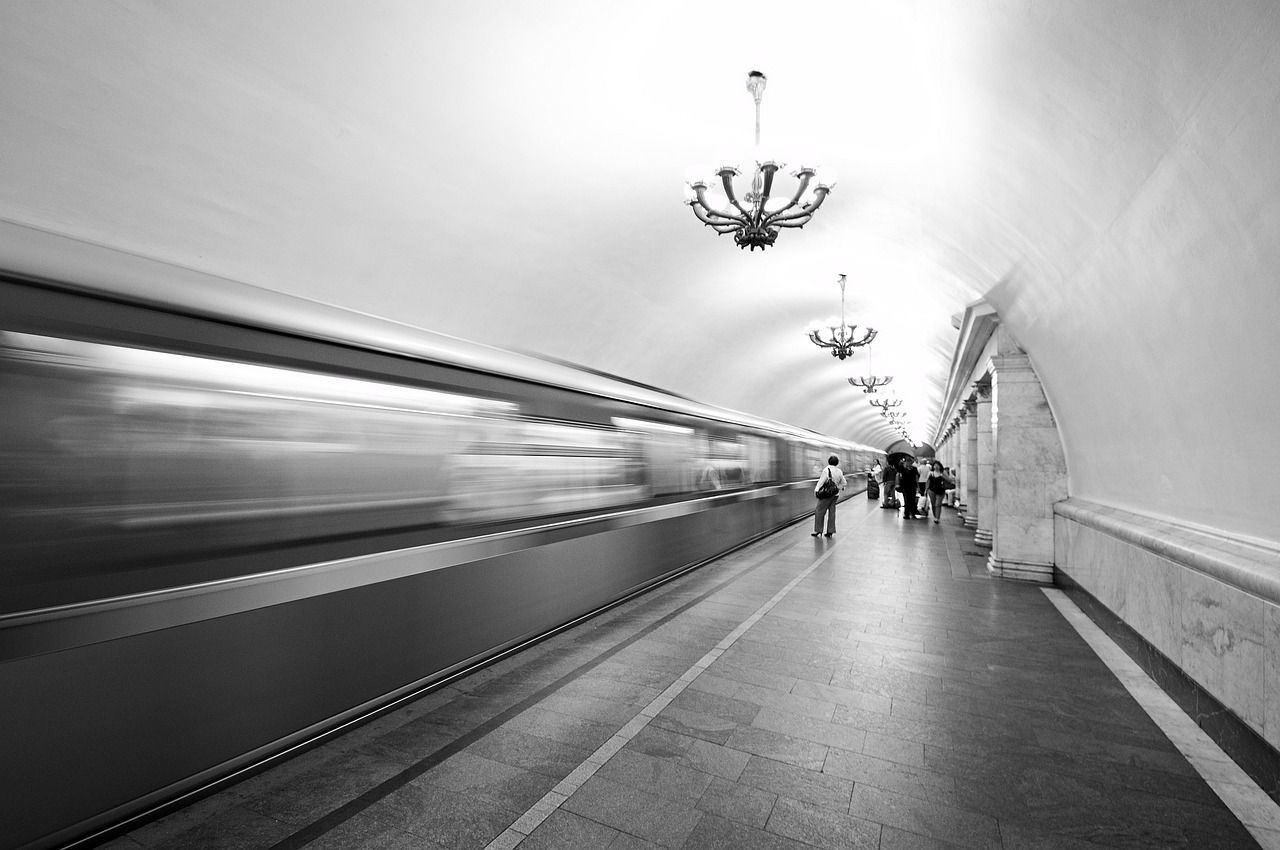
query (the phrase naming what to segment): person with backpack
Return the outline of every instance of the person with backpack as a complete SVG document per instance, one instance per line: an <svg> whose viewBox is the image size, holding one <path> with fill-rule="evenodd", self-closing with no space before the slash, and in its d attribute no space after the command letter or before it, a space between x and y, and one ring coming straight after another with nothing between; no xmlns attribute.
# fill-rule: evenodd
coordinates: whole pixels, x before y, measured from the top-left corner
<svg viewBox="0 0 1280 850"><path fill-rule="evenodd" d="M818 500L814 520L814 530L811 536L816 537L823 533L823 522L826 517L826 537L833 536L836 530L836 505L840 493L846 486L845 477L839 467L839 458L833 455L828 458L828 466L824 468L815 485L815 496Z"/></svg>

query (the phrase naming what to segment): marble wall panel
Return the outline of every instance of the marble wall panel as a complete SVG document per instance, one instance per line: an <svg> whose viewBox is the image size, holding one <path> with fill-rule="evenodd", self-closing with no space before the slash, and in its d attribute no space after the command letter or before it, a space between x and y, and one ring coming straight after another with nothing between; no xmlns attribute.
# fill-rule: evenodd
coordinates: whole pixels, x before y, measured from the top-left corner
<svg viewBox="0 0 1280 850"><path fill-rule="evenodd" d="M1103 534L1099 534L1090 530L1087 539L1101 561L1098 579L1098 584L1101 594L1098 598L1111 610L1124 620L1128 620L1128 602L1127 598L1130 546L1120 541Z"/></svg>
<svg viewBox="0 0 1280 850"><path fill-rule="evenodd" d="M1061 441L1055 428L1036 427L1016 428L1008 426L1001 430L999 436L997 465L1001 471L1037 471L1043 476L1050 470L1064 469ZM1065 498L1065 491L1057 498Z"/></svg>
<svg viewBox="0 0 1280 850"><path fill-rule="evenodd" d="M1184 592L1182 611L1183 629L1182 668L1194 679L1253 728L1262 730L1264 723L1265 639L1267 602L1196 572L1187 569L1182 577Z"/></svg>
<svg viewBox="0 0 1280 850"><path fill-rule="evenodd" d="M998 533L995 539L995 554L998 559L1041 564L1051 564L1053 555L1053 521L1048 517L1029 517L998 513Z"/></svg>
<svg viewBox="0 0 1280 850"><path fill-rule="evenodd" d="M1266 612L1265 626L1264 701L1263 733L1265 740L1274 747L1280 748L1280 607L1269 605Z"/></svg>
<svg viewBox="0 0 1280 850"><path fill-rule="evenodd" d="M1130 547L1125 593L1126 619L1130 626L1168 658L1181 665L1182 644L1181 579L1184 568L1155 554Z"/></svg>
<svg viewBox="0 0 1280 850"><path fill-rule="evenodd" d="M1038 380L1033 372L1024 373L1028 380L1018 381L1011 380L1014 373L999 372L998 376L999 398L999 420L1003 435L1004 427L1044 427L1057 428Z"/></svg>
<svg viewBox="0 0 1280 850"><path fill-rule="evenodd" d="M1189 564L1155 552L1138 541L1149 532L1150 518L1134 518L1137 535L1131 542L1059 514L1055 519L1055 566L1130 626L1190 678L1272 746L1280 749L1280 605L1211 576ZM1124 516L1124 512L1098 506L1098 513L1114 520ZM1166 536L1175 536L1172 526Z"/></svg>
<svg viewBox="0 0 1280 850"><path fill-rule="evenodd" d="M1073 575L1067 567L1067 554L1071 549L1071 545L1078 525L1060 516L1054 515L1054 562L1056 567L1068 576Z"/></svg>
<svg viewBox="0 0 1280 850"><path fill-rule="evenodd" d="M1053 503L1049 501L1045 482L1040 474L1033 472L1026 473L1006 470L1002 467L996 472L999 513L1048 518L1053 516Z"/></svg>

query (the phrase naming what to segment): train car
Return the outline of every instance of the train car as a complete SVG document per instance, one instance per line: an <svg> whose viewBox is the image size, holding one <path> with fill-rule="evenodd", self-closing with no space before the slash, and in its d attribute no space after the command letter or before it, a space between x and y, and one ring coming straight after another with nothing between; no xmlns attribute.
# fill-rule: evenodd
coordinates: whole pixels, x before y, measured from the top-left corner
<svg viewBox="0 0 1280 850"><path fill-rule="evenodd" d="M337 731L804 516L813 509L812 481L830 453L841 455L857 492L873 450L712 407L596 372L506 352L49 236L30 233L28 258L0 276L0 720L0 794L9 813L0 848L64 846L126 826Z"/></svg>

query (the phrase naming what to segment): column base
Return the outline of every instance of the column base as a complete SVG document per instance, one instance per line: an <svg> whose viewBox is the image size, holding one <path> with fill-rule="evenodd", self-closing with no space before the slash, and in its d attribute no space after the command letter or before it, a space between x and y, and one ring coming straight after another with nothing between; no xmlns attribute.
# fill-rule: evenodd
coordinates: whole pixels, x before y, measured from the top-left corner
<svg viewBox="0 0 1280 850"><path fill-rule="evenodd" d="M964 526L970 528L976 528L978 523L977 515L969 514L964 515Z"/></svg>
<svg viewBox="0 0 1280 850"><path fill-rule="evenodd" d="M993 544L993 533L991 529L983 529L979 528L975 534L974 541L976 545L986 548L992 548Z"/></svg>
<svg viewBox="0 0 1280 850"><path fill-rule="evenodd" d="M1026 581L1042 584L1053 584L1054 569L1052 564L1036 563L997 558L994 553L988 557L987 567L988 573L993 577Z"/></svg>

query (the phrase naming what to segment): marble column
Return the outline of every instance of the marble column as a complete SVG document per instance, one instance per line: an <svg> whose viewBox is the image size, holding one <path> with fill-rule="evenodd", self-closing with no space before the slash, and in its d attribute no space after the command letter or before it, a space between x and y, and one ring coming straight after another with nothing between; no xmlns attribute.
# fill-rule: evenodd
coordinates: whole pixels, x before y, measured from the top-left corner
<svg viewBox="0 0 1280 850"><path fill-rule="evenodd" d="M954 468L956 472L956 511L960 512L962 518L965 514L965 509L968 504L969 466L969 411L961 407L960 414L960 425L956 427L956 462Z"/></svg>
<svg viewBox="0 0 1280 850"><path fill-rule="evenodd" d="M979 501L978 494L978 436L976 396L972 396L964 402L964 408L967 414L965 480L965 493L966 511L964 521L966 527L976 528L978 524Z"/></svg>
<svg viewBox="0 0 1280 850"><path fill-rule="evenodd" d="M1040 383L1027 355L1020 350L992 357L992 379L998 430L994 441L993 536L993 550L988 560L988 570L993 576L1052 583L1054 555L1054 503L1067 498L1067 474L1065 456L1056 425Z"/></svg>
<svg viewBox="0 0 1280 850"><path fill-rule="evenodd" d="M977 545L989 548L992 546L994 521L994 460L996 435L993 421L992 386L984 382L976 385L976 409L977 431L976 450L977 518L974 541Z"/></svg>

